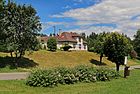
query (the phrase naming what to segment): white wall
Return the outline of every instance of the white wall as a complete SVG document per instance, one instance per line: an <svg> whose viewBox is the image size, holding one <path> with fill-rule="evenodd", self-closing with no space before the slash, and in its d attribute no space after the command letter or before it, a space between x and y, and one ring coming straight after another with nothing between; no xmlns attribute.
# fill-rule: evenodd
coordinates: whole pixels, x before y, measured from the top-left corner
<svg viewBox="0 0 140 94"><path fill-rule="evenodd" d="M84 48L84 46L83 39L79 37L76 37L76 39L77 43L70 42L67 44L73 47L74 44L76 44L75 48L71 48L70 50L82 50L87 50L87 46L86 44L86 48L85 46L86 49L85 49ZM58 42L57 45L57 49L59 49L64 46L65 43L63 42ZM44 48L45 45L47 50L47 42L43 42L45 43L41 43L43 50ZM81 45L81 49L79 49L79 43ZM78 40L81 39L81 41Z"/></svg>

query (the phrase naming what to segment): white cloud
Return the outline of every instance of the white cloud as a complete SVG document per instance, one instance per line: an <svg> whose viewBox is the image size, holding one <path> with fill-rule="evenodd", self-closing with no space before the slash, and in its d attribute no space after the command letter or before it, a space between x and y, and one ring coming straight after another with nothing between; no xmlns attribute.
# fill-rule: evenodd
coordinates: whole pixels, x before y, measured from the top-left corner
<svg viewBox="0 0 140 94"><path fill-rule="evenodd" d="M64 22L42 22L42 32L43 32L48 29L54 26L63 25L66 27L69 27L70 25L70 23Z"/></svg>
<svg viewBox="0 0 140 94"><path fill-rule="evenodd" d="M65 32L70 32L83 33L83 32L87 34L86 35L92 34L90 33L92 32L98 33L107 32L111 32L115 29L114 28L105 26L89 26L91 27L85 26L87 27L82 27L78 29L68 30Z"/></svg>
<svg viewBox="0 0 140 94"><path fill-rule="evenodd" d="M71 9L71 6L67 5L64 7L61 8L65 9Z"/></svg>
<svg viewBox="0 0 140 94"><path fill-rule="evenodd" d="M85 32L92 32L92 31L97 30L96 32L100 32L99 27L93 27L91 25L94 24L111 23L113 23L117 25L118 26L114 29L124 33L131 37L135 34L135 32L139 27L140 29L140 17L138 17L134 20L130 19L133 17L137 15L140 15L140 0L103 0L102 2L92 6L85 8L72 9L66 12L59 14L53 15L52 17L60 18L62 17L67 18L71 18L76 20L75 25L80 25L85 26L83 25L87 26L87 25L91 26L92 27L87 28L87 30L87 31L85 30ZM82 29L78 29L76 31L80 30ZM111 27L107 27L105 28L109 28ZM88 30L92 30L90 31L88 31ZM112 31L112 28L111 29Z"/></svg>

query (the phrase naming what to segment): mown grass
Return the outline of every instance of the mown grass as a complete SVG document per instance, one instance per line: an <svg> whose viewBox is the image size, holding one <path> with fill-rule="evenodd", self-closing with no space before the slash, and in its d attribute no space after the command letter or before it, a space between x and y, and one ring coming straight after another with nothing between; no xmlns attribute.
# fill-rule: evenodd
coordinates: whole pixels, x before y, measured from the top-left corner
<svg viewBox="0 0 140 94"><path fill-rule="evenodd" d="M36 87L30 87L25 85L25 81L24 80L18 81L0 81L0 94L140 94L140 70L132 70L131 72L131 76L126 79L124 78L117 79L105 82L86 83L80 83L69 85L59 85L59 86L54 88Z"/></svg>

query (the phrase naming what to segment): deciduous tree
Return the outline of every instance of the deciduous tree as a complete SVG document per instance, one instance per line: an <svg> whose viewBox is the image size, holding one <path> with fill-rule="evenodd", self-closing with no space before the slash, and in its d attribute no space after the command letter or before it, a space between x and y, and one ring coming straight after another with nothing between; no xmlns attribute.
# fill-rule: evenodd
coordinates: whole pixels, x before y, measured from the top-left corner
<svg viewBox="0 0 140 94"><path fill-rule="evenodd" d="M109 34L106 39L105 42L104 48L105 46L104 54L108 57L109 61L110 59L111 61L116 63L116 70L119 71L119 67L120 65L124 65L124 58L126 55L127 57L130 52L132 48L132 45L131 45L129 40L124 36L116 32Z"/></svg>
<svg viewBox="0 0 140 94"><path fill-rule="evenodd" d="M100 54L100 63L102 63L102 59L104 54L104 49L105 49L104 45L106 37L109 33L102 32L104 33L100 33L98 36L94 45L94 51L99 54Z"/></svg>
<svg viewBox="0 0 140 94"><path fill-rule="evenodd" d="M5 36L4 37L5 40L4 41L6 45L7 51L11 53L11 57L13 52L14 53L16 57L16 58L20 58L24 54L26 50L34 50L38 43L36 35L41 29L41 24L39 18L36 14L36 10L31 6L23 5L19 5L13 2L9 2L11 1L9 0L7 4L5 5L3 10L2 11L2 17L0 26L2 31L3 32Z"/></svg>

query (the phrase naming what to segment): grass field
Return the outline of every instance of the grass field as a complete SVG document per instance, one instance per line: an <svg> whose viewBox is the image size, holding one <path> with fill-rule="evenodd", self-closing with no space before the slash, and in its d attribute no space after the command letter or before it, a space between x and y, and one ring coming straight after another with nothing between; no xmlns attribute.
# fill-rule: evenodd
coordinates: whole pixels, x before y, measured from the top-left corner
<svg viewBox="0 0 140 94"><path fill-rule="evenodd" d="M59 85L58 87L52 88L34 87L30 87L25 85L25 81L24 80L18 81L0 81L0 94L140 94L140 70L132 70L131 72L131 76L126 79L122 78L109 81L105 82L86 83L79 83L72 85Z"/></svg>
<svg viewBox="0 0 140 94"><path fill-rule="evenodd" d="M62 51L52 52L41 50L43 51L39 51L35 52L32 54L28 56L26 54L26 57L31 59L35 61L35 62L39 64L40 67L54 67L63 66L72 67L78 65L84 64L85 65L99 65L99 55L96 54L91 52L83 51L78 51L66 52ZM114 64L110 62L110 61L105 58L103 58L103 62L102 65L114 66Z"/></svg>
<svg viewBox="0 0 140 94"><path fill-rule="evenodd" d="M99 63L99 55L96 54L96 53L84 51L79 51L65 52L63 51L51 52L44 50L40 50L42 51L36 51L31 54L26 53L26 54L22 60L21 60L19 64L21 64L18 68L18 70L13 70L10 72L15 71L22 71L22 69L26 70L27 69L34 68L35 66L40 67L47 67L45 68L56 67L62 66L69 67L73 67L79 65L94 65L92 66L100 65L105 65L109 67L114 67L115 65L115 64L108 60L107 59L106 57L103 57L103 61L102 64ZM9 54L0 52L0 64L4 64L5 63L6 65L11 64L9 59L10 58L5 56L9 56ZM139 61L140 60L129 60L128 63L129 65L133 65L140 64ZM0 72L11 71L7 69L10 67L8 66L7 68L7 66L3 68L0 68Z"/></svg>

